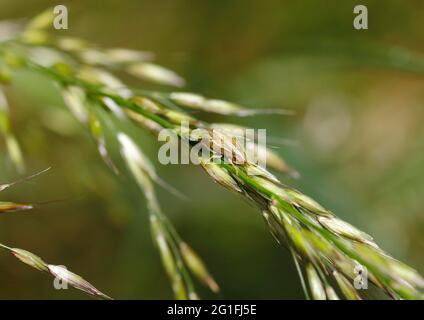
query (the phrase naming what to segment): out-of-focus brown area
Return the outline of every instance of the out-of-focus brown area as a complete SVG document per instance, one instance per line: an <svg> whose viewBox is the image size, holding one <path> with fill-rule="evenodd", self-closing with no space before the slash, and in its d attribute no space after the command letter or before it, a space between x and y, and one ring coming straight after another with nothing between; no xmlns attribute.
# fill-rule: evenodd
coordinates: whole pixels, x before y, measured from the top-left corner
<svg viewBox="0 0 424 320"><path fill-rule="evenodd" d="M69 30L61 31L64 35L82 37L105 47L124 47L153 51L158 62L177 71L188 80L188 90L241 103L254 108L286 108L295 110L296 116L261 116L240 119L211 116L206 118L211 121L230 121L268 130L268 142L302 174L298 181L281 177L285 183L296 187L314 198L341 217L373 235L380 246L420 271L424 272L424 107L424 73L418 69L406 70L396 63L399 51L417 53L407 61L424 59L424 3L420 1L360 1L369 9L369 30L357 31L352 26L354 1L252 1L197 1L193 0L155 1L134 0L17 1L0 1L0 19L31 17L52 5L63 4L69 7ZM144 199L124 169L117 177L103 163L89 134L69 114L54 86L46 79L22 72L8 91L14 129L23 149L30 173L52 166L50 171L31 181L16 186L0 194L2 200L25 201L40 203L33 211L1 215L0 220L0 238L2 243L32 251L51 263L64 265L87 279L102 291L115 298L132 299L172 298L172 293L158 255L151 242ZM191 200L183 201L159 188L159 196L164 209L183 238L199 252L222 288L219 298L304 298L290 255L272 239L259 213L240 198L215 185L197 166L156 166L163 179L184 193ZM51 279L19 263L6 252L0 252L0 298L37 299L87 298L75 290L55 290ZM159 144L155 138L132 125L128 130L155 163ZM0 182L8 182L20 177L6 156L3 140L0 144ZM376 50L387 54L372 63L366 58ZM217 297L200 288L200 296L207 298ZM135 87L144 84L127 79Z"/></svg>

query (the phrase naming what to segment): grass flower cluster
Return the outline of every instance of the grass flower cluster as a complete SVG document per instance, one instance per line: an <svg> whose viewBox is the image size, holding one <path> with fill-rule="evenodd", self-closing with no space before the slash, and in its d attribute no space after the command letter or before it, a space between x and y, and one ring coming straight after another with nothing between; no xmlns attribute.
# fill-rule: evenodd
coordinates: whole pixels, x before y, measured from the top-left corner
<svg viewBox="0 0 424 320"><path fill-rule="evenodd" d="M68 270L62 266L49 264L45 262L38 256L28 251L17 248L12 248L0 243L0 248L8 251L12 254L19 260L25 264L37 270L48 274L56 279L88 294L103 299L111 299L110 297L101 292L88 282L78 275ZM9 202L0 202L0 214L32 209L35 206L32 204L25 204ZM0 192L24 180L27 180L36 176L46 171L46 169L38 173L21 180L6 184L0 185Z"/></svg>
<svg viewBox="0 0 424 320"><path fill-rule="evenodd" d="M112 117L124 122L130 120L155 134L164 128L172 130L180 140L193 146L200 142L194 130L201 129L205 132L219 131L223 138L239 126L219 123L210 124L193 116L185 110L193 110L224 115L249 116L261 113L276 113L287 114L285 110L258 110L246 108L237 104L217 99L211 99L195 93L172 91L163 92L135 89L125 85L113 72L122 72L158 84L181 88L185 83L184 79L172 71L152 62L153 54L121 48L102 49L82 39L58 37L48 30L53 22L52 10L48 10L17 29L15 34L0 42L0 66L3 74L0 78L10 80L13 69L24 68L47 77L58 84L66 104L74 115L91 133L101 156L107 165L116 173L116 167L108 152L108 143L103 132L111 130L119 144L122 158L145 197L150 215L151 231L176 298L181 299L198 299L191 276L195 276L215 293L220 289L198 255L180 237L161 209L155 194L154 183L164 184L157 174L153 166L130 136L115 127L107 127L102 119ZM356 277L355 268L359 265L367 269L370 283L388 297L394 299L423 299L424 280L414 269L390 256L375 243L372 237L339 218L309 197L294 189L284 185L273 173L243 158L246 150L237 144L224 144L211 134L209 142L211 154L219 162L213 162L199 155L199 162L211 179L251 202L259 210L272 234L278 242L286 246L293 256L306 296L312 299L358 299L367 298L353 286ZM6 109L1 109L2 131L6 139L14 141L8 143L10 156L19 168L23 162L20 150L10 130ZM58 275L58 271L29 253L5 247L22 261L39 270ZM266 162L270 168L295 177L298 173L288 166L285 161L269 149ZM71 274L72 283L77 288L100 297L106 297L76 275ZM229 149L238 161L227 159L224 151ZM181 131L180 124L187 120L190 124L189 130ZM222 152L216 150L212 145L221 145Z"/></svg>

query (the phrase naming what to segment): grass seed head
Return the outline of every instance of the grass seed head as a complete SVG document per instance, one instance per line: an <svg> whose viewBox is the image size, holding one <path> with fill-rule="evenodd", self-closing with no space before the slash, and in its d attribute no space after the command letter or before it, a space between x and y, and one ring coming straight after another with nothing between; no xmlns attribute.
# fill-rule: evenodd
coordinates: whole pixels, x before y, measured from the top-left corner
<svg viewBox="0 0 424 320"><path fill-rule="evenodd" d="M87 281L80 276L72 272L61 266L53 265L47 265L48 271L55 277L67 283L73 287L86 293L93 296L96 296L103 299L112 299L97 289Z"/></svg>
<svg viewBox="0 0 424 320"><path fill-rule="evenodd" d="M422 297L423 279L414 270L397 262L381 250L367 234L340 220L314 200L293 189L283 186L276 177L267 170L249 162L245 154L245 148L232 139L221 139L231 135L224 130L217 130L218 136L212 134L213 127L181 112L175 105L225 115L247 116L258 114L285 114L285 110L257 109L247 109L237 104L217 99L209 99L197 94L176 92L168 94L146 91L146 96L155 101L146 100L140 101L128 99L134 95L120 80L102 68L125 71L137 77L161 84L179 86L184 85L184 80L174 72L155 64L147 62L140 52L123 49L100 49L96 46L76 40L57 40L55 35L47 33L45 29L52 23L52 9L31 21L22 35L15 37L19 44L26 47L23 54L8 50L2 51L0 58L10 67L24 67L49 76L64 86L64 98L71 110L82 123L87 124L87 97L95 97L107 104L103 98L110 98L114 103L107 106L113 111L112 116L118 117L121 107L130 118L156 132L160 126L173 129L182 139L188 135L177 131L176 125L185 120L192 120L188 136L192 142L200 141L192 133L201 128L207 133L209 140L205 142L210 154L220 161L220 165L206 168L211 177L231 190L239 192L259 208L275 238L286 242L292 252L296 262L301 262L306 270L313 298L337 298L336 294L327 284L326 278L332 273L343 296L352 299L360 299L359 293L352 286L352 270L357 260L369 269L369 279L396 298L413 298ZM125 134L116 132L121 148L121 153L135 179L145 193L152 218L152 231L173 286L177 298L195 298L196 296L186 275L185 263L204 278L208 279L197 257L181 244L181 240L164 221L154 193L153 182L157 177L153 167L135 143ZM79 276L68 272L67 276L77 288L98 295L96 291ZM271 153L266 160L272 168L287 171L286 164ZM24 252L18 252L26 263L43 270L42 263ZM10 124L0 102L0 109L3 113L0 120L3 133L10 136ZM94 124L92 129L98 141L103 141L99 128ZM49 265L49 272L58 275L63 271L56 266ZM27 44L47 44L54 48L28 46ZM143 110L134 109L134 104L138 104ZM66 63L72 68L63 68Z"/></svg>

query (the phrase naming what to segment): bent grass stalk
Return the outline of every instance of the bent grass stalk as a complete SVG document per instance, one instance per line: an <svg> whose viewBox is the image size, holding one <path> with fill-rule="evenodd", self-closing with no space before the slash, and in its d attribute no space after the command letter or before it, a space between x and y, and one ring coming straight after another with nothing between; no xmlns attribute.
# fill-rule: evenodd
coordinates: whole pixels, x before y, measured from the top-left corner
<svg viewBox="0 0 424 320"><path fill-rule="evenodd" d="M209 124L187 114L183 109L192 109L226 115L249 116L264 113L288 114L283 110L252 110L233 103L184 92L160 92L131 89L106 69L124 71L136 77L156 83L180 87L184 84L184 80L173 72L151 62L152 54L125 49L101 49L77 38L58 38L46 31L53 18L52 11L48 10L31 21L22 32L0 44L0 60L4 69L25 68L50 78L60 85L66 104L78 120L89 128L98 145L99 153L110 168L116 168L108 154L103 124L95 110L106 110L109 116L125 121L126 117L155 134L164 128L172 130L180 140L193 145L200 141L194 130L202 129L207 133L216 130L225 138L226 130L234 130L234 125L222 124ZM359 264L367 268L370 282L392 299L423 299L424 280L415 270L395 259L381 249L370 236L338 218L331 212L301 192L283 185L273 174L244 158L245 149L232 143L224 145L210 136L211 157L218 158L218 163L212 163L199 155L200 164L214 181L247 199L260 210L271 233L279 243L285 244L292 254L307 298L318 299L360 299L365 297L353 285L356 275L353 270ZM197 299L191 277L190 272L216 293L219 288L196 253L182 240L161 210L154 189L154 183L160 181L152 165L131 138L116 129L114 133L121 146L121 154L130 172L145 196L150 216L152 235L160 253L165 270L170 279L175 296L182 299ZM290 175L297 175L284 161L272 153L268 163L269 167ZM212 145L220 145L238 156L242 161L236 163L223 152L216 152ZM190 122L190 128L184 132L180 128L181 122Z"/></svg>

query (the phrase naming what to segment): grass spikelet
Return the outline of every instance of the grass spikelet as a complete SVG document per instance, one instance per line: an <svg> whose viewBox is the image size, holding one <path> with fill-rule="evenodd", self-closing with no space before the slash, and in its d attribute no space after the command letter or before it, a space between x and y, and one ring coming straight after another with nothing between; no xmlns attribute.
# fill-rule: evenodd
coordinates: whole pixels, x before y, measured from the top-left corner
<svg viewBox="0 0 424 320"><path fill-rule="evenodd" d="M340 300L340 299L334 290L331 286L327 286L326 289L327 300Z"/></svg>
<svg viewBox="0 0 424 320"><path fill-rule="evenodd" d="M326 300L326 294L322 283L317 273L314 268L310 263L306 267L307 276L309 281L309 284L312 296L315 300Z"/></svg>
<svg viewBox="0 0 424 320"><path fill-rule="evenodd" d="M11 129L11 125L9 117L9 108L7 100L5 95L0 85L0 131L4 138L6 143L6 147L8 152L9 157L19 173L23 173L25 170L25 164L20 146Z"/></svg>
<svg viewBox="0 0 424 320"><path fill-rule="evenodd" d="M245 133L251 128L249 128L237 125L225 123L214 123L209 126L213 129L221 131L226 134L244 139L245 139L245 146L246 152L250 152L256 159L260 159L260 155L265 157L267 167L272 169L286 174L291 177L295 178L299 178L299 173L288 165L286 161L282 157L272 150L264 145L260 145L251 140L247 138Z"/></svg>
<svg viewBox="0 0 424 320"><path fill-rule="evenodd" d="M102 125L99 119L92 113L90 116L89 124L91 133L97 144L98 150L99 153L104 161L110 169L112 169L115 174L117 174L118 170L110 157L107 149L105 135L104 137Z"/></svg>
<svg viewBox="0 0 424 320"><path fill-rule="evenodd" d="M77 38L67 37L64 37L57 39L56 43L57 47L65 51L78 51L82 50L87 46L87 42L85 40Z"/></svg>
<svg viewBox="0 0 424 320"><path fill-rule="evenodd" d="M124 64L134 63L142 61L150 61L154 58L154 54L150 52L133 50L128 49L124 48L111 48L113 49L109 49L105 50L105 53L109 58L111 60L115 63Z"/></svg>
<svg viewBox="0 0 424 320"><path fill-rule="evenodd" d="M88 294L102 299L111 300L112 298L103 293L97 289L91 284L80 276L68 270L62 266L51 265L47 265L48 270L51 275L71 285L71 286Z"/></svg>
<svg viewBox="0 0 424 320"><path fill-rule="evenodd" d="M340 274L336 271L335 272L334 270L333 275L341 291L348 300L361 300L361 298L358 294L354 287L352 285L344 276Z"/></svg>
<svg viewBox="0 0 424 320"><path fill-rule="evenodd" d="M48 272L48 267L46 263L39 257L28 251L22 249L16 248L11 248L10 250L13 255L22 262L40 271L47 272Z"/></svg>
<svg viewBox="0 0 424 320"><path fill-rule="evenodd" d="M209 159L205 160L206 159L201 159L201 164L203 168L212 179L219 184L233 191L240 192L241 192L241 190L238 185L236 181L229 175L228 171L220 166L209 161Z"/></svg>
<svg viewBox="0 0 424 320"><path fill-rule="evenodd" d="M372 237L354 227L350 224L339 219L334 217L318 217L317 219L323 227L336 234L356 240L362 242L372 241L373 239Z"/></svg>
<svg viewBox="0 0 424 320"><path fill-rule="evenodd" d="M128 66L127 71L132 75L139 78L150 81L160 84L173 86L177 87L181 87L185 85L185 80L173 71L152 63L136 63Z"/></svg>
<svg viewBox="0 0 424 320"><path fill-rule="evenodd" d="M234 103L223 100L217 99L209 99L201 95L196 94L192 93L182 92L173 92L168 95L169 99L181 106L189 108L206 112L219 114L224 115L232 115L241 117L252 116L260 114L271 114L290 115L294 114L291 111L282 109L249 109Z"/></svg>

